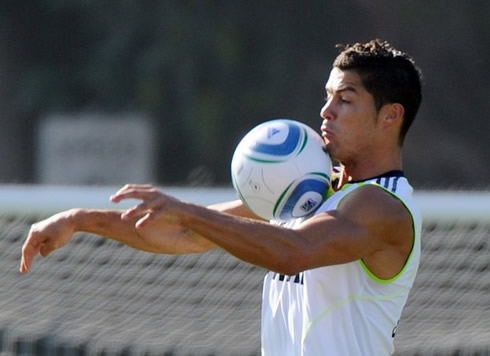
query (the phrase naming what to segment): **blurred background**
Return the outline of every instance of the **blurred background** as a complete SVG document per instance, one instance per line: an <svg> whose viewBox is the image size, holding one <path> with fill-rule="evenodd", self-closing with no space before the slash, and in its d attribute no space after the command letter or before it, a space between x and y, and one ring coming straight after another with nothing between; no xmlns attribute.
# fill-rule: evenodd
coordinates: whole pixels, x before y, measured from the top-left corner
<svg viewBox="0 0 490 356"><path fill-rule="evenodd" d="M22 277L18 271L21 248L32 223L62 209L75 206L104 207L117 184L149 182L166 186L167 191L183 199L205 204L236 198L230 183L230 162L235 145L254 125L273 118L294 118L319 130L325 83L337 52L336 45L382 38L414 57L425 76L424 97L420 112L405 142L404 171L415 187L424 218L421 264L395 338L396 356L490 355L490 138L490 2L486 0L409 0L282 1L46 0L1 0L0 13L0 355L116 356L186 355L260 355L261 285L265 270L242 262L218 249L202 255L173 256L144 253L90 234L80 233L67 246L45 259L39 258L33 271Z"/></svg>
<svg viewBox="0 0 490 356"><path fill-rule="evenodd" d="M414 57L425 76L423 104L405 144L405 172L417 188L485 189L489 187L490 117L490 1L418 0L389 2L378 0L320 1L295 2L289 1L218 1L40 0L22 1L2 0L0 4L0 183L93 184L121 184L129 181L185 185L230 185L229 166L233 150L242 136L256 124L277 117L295 118L319 129L319 111L323 103L324 85L337 52L335 45L382 38Z"/></svg>

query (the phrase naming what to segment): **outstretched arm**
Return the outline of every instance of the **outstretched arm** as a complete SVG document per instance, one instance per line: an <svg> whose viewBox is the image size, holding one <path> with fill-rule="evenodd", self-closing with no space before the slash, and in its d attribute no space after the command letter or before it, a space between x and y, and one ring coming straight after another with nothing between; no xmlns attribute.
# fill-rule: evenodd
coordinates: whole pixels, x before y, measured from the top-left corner
<svg viewBox="0 0 490 356"><path fill-rule="evenodd" d="M115 203L125 199L141 199L141 203L125 211L121 217L129 220L138 219L135 226L141 228L163 217L195 232L242 260L284 274L293 275L301 271L328 265L340 264L362 259L374 274L382 278L389 279L401 270L409 254L413 240L411 216L401 202L380 188L370 185L360 187L346 197L336 210L323 213L309 219L294 229L290 229L260 221L215 211L199 205L184 202L157 190L153 186L126 185L111 198Z"/></svg>
<svg viewBox="0 0 490 356"><path fill-rule="evenodd" d="M156 219L144 226L136 226L137 218L121 219L122 210L71 209L59 213L32 225L22 249L22 256L20 270L23 274L29 271L37 255L47 256L55 250L64 246L68 243L76 232L86 232L96 234L122 243L139 250L155 253L176 254L183 254L203 252L216 247L216 245L198 234L165 218ZM238 201L212 205L211 209L222 211L232 214L253 217L253 214Z"/></svg>
<svg viewBox="0 0 490 356"><path fill-rule="evenodd" d="M115 240L139 250L156 253L181 254L203 252L216 246L186 228L168 222L164 219L157 219L147 226L138 228L135 227L135 220L121 220L122 211L114 210L72 209L54 215L46 219L32 225L22 249L22 256L20 270L23 274L29 271L36 256L41 255L45 257L55 250L64 246L68 243L76 232L85 232L92 233Z"/></svg>

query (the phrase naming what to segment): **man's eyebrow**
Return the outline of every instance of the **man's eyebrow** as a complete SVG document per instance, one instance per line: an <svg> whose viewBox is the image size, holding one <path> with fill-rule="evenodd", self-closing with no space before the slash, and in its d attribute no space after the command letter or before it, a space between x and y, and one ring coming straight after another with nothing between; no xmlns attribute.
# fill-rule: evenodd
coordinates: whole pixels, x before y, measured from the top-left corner
<svg viewBox="0 0 490 356"><path fill-rule="evenodd" d="M359 92L356 87L355 85L348 84L340 86L337 90L335 90L336 93L340 93L348 91L348 92L352 92L356 94L360 93ZM326 88L326 92L330 94L334 91L331 88L327 87Z"/></svg>

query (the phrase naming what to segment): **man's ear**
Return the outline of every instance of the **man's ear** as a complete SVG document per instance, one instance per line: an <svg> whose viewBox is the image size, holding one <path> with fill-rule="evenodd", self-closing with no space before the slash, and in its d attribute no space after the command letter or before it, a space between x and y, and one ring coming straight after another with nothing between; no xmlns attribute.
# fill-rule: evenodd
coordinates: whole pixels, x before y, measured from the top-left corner
<svg viewBox="0 0 490 356"><path fill-rule="evenodd" d="M401 125L405 112L403 105L402 105L398 103L391 103L385 105L382 110L383 110L383 114L382 118L384 123L388 126L394 125Z"/></svg>

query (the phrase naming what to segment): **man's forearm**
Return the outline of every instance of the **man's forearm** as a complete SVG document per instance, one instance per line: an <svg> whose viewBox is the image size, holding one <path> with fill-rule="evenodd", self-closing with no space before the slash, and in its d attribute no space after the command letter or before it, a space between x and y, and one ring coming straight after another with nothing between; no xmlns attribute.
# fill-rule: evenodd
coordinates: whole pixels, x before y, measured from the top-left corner
<svg viewBox="0 0 490 356"><path fill-rule="evenodd" d="M139 250L155 253L174 254L182 254L202 252L215 247L215 245L187 228L177 225L169 223L162 219L155 221L141 229L136 229L135 224L137 219L121 219L121 215L122 211L114 210L73 209L70 212L72 223L76 232L86 232L96 234L119 242Z"/></svg>
<svg viewBox="0 0 490 356"><path fill-rule="evenodd" d="M71 209L69 212L69 219L74 228L75 232L85 232L94 234L108 238L136 248L146 250L138 244L139 237L134 226L134 221L121 219L121 215L122 211L116 210L77 209Z"/></svg>
<svg viewBox="0 0 490 356"><path fill-rule="evenodd" d="M69 213L73 222L75 231L86 232L96 234L122 243L139 250L156 253L175 254L183 254L201 252L214 248L216 245L193 231L187 228L177 224L171 224L167 220L161 219L154 221L150 224L142 228L136 228L136 223L139 218L127 219L121 219L122 210L72 209ZM220 211L232 215L260 219L255 215L238 200L211 205L211 209Z"/></svg>
<svg viewBox="0 0 490 356"><path fill-rule="evenodd" d="M257 220L265 220L255 214L249 209L239 200L235 200L231 201L214 204L208 207L211 209L219 211L224 212L231 215L249 218Z"/></svg>
<svg viewBox="0 0 490 356"><path fill-rule="evenodd" d="M304 241L298 237L294 230L287 229L272 225L267 222L240 216L233 216L227 211L217 213L198 205L186 204L186 207L177 214L181 220L181 224L200 234L239 259L277 272L287 273L292 265L290 256Z"/></svg>

